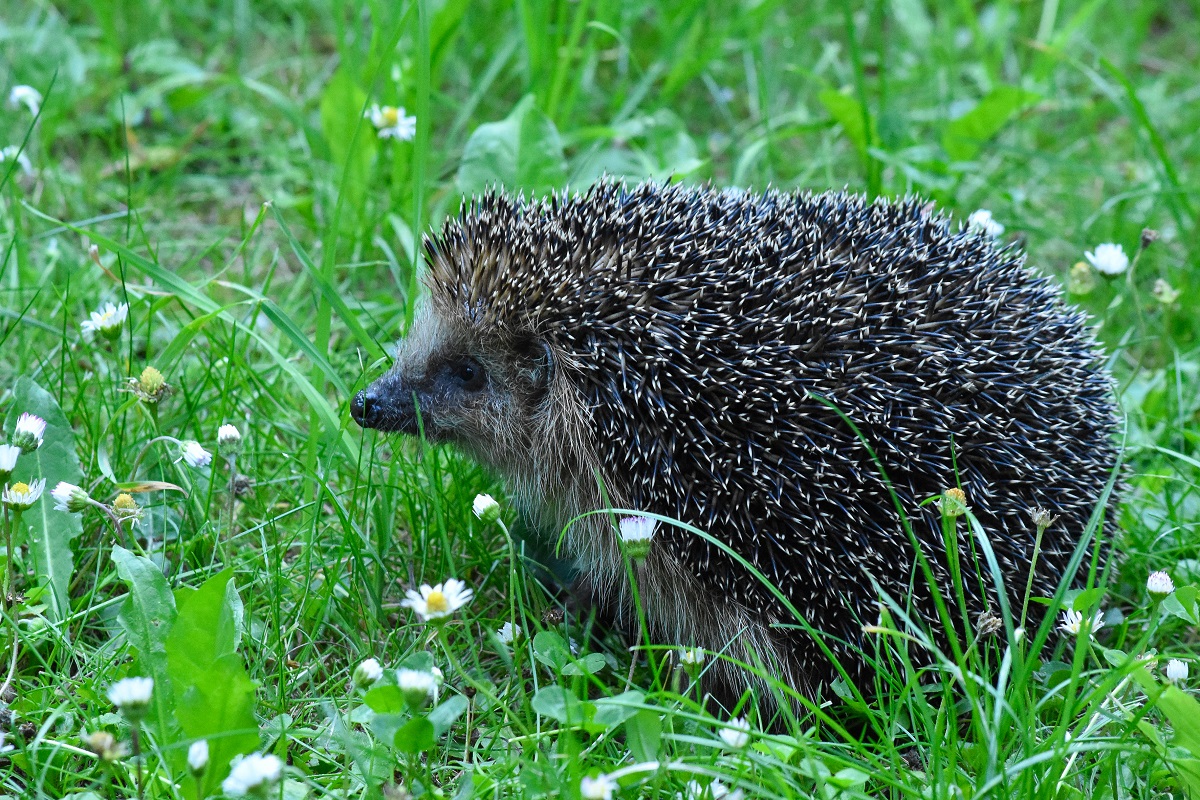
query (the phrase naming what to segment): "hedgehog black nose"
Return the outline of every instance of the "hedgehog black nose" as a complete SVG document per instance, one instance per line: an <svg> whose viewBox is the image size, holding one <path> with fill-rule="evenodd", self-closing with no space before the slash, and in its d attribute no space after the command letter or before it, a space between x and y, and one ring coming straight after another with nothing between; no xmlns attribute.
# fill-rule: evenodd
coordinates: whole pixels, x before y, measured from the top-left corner
<svg viewBox="0 0 1200 800"><path fill-rule="evenodd" d="M368 390L359 391L354 397L351 403L350 410L352 418L363 428L373 428L372 421L375 410L378 406L375 396Z"/></svg>

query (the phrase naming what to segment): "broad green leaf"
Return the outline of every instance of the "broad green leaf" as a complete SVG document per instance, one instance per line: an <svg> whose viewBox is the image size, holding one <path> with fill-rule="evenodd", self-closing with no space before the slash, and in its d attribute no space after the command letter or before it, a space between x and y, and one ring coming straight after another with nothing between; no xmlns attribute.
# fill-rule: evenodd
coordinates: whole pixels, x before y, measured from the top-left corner
<svg viewBox="0 0 1200 800"><path fill-rule="evenodd" d="M856 98L833 89L826 89L819 93L818 98L835 122L839 124L855 147L861 161L866 162L870 143L878 140L874 119L870 117L871 130L866 127L868 123L863 107Z"/></svg>
<svg viewBox="0 0 1200 800"><path fill-rule="evenodd" d="M541 715L550 717L564 724L578 724L585 721L588 715L585 705L571 692L558 685L552 685L541 688L531 701L532 708Z"/></svg>
<svg viewBox="0 0 1200 800"><path fill-rule="evenodd" d="M1174 686L1167 686L1159 697L1157 703L1172 724L1175 732L1172 745L1186 749L1195 757L1200 758L1200 702Z"/></svg>
<svg viewBox="0 0 1200 800"><path fill-rule="evenodd" d="M177 616L175 600L159 567L147 558L137 555L118 545L113 545L111 557L116 565L118 574L130 590L118 614L118 620L131 644L137 649L139 662L142 668L155 682L152 706L160 741L167 742L172 740L171 701L172 692L166 643Z"/></svg>
<svg viewBox="0 0 1200 800"><path fill-rule="evenodd" d="M942 138L943 147L953 161L964 161L973 159L983 144L1001 130L1017 112L1033 103L1040 97L1036 94L1013 86L999 85L978 102L975 107L947 125Z"/></svg>
<svg viewBox="0 0 1200 800"><path fill-rule="evenodd" d="M544 664L558 673L562 672L563 668L572 660L568 644L559 634L553 631L541 631L535 635L533 642L535 657Z"/></svg>
<svg viewBox="0 0 1200 800"><path fill-rule="evenodd" d="M66 618L69 607L68 592L73 572L73 557L71 543L82 531L80 515L56 510L50 492L61 480L78 485L86 482L80 468L73 430L54 397L29 378L23 376L15 383L7 427L11 431L19 414L26 412L39 416L47 422L42 446L34 452L19 456L15 474L27 482L35 478L46 478L46 488L38 503L21 515L23 531L16 531L18 543L26 533L27 542L39 576L44 580L48 592L45 615L54 623Z"/></svg>
<svg viewBox="0 0 1200 800"><path fill-rule="evenodd" d="M627 745L637 761L654 761L658 759L661 742L661 721L658 714L651 710L643 709L626 721L625 725Z"/></svg>
<svg viewBox="0 0 1200 800"><path fill-rule="evenodd" d="M434 745L434 725L424 717L414 717L396 732L393 741L394 746L403 753L417 753L429 750Z"/></svg>
<svg viewBox="0 0 1200 800"><path fill-rule="evenodd" d="M466 143L456 180L458 191L465 195L477 194L497 185L512 191L522 190L536 195L561 187L567 182L567 170L560 137L552 121L536 107L532 95L526 95L503 121L483 124L476 129Z"/></svg>
<svg viewBox="0 0 1200 800"><path fill-rule="evenodd" d="M603 654L597 653L591 653L580 659L572 661L564 665L562 669L562 674L567 675L575 675L594 674L603 668L607 663Z"/></svg>
<svg viewBox="0 0 1200 800"><path fill-rule="evenodd" d="M342 751L352 759L364 780L370 785L377 786L382 784L392 777L395 766L395 760L390 752L382 743L373 741L371 737L361 731L348 727L340 714L331 707L327 709L331 732L334 740L341 745ZM396 725L389 733L387 741L391 738L400 725ZM376 790L366 796L370 797L380 797Z"/></svg>
<svg viewBox="0 0 1200 800"><path fill-rule="evenodd" d="M644 693L637 690L629 690L619 695L597 699L594 704L596 709L593 719L595 724L604 728L610 728L627 720L638 713L644 703Z"/></svg>
<svg viewBox="0 0 1200 800"><path fill-rule="evenodd" d="M177 617L165 645L169 673L174 691L176 717L187 739L208 739L212 766L205 775L205 792L213 792L228 772L228 764L234 756L251 752L259 745L258 725L254 715L255 685L250 679L237 649L242 631L244 610L232 578L232 570L228 569L210 578L199 589L181 588L176 592Z"/></svg>
<svg viewBox="0 0 1200 800"><path fill-rule="evenodd" d="M323 91L320 102L320 114L323 135L329 147L332 162L340 172L340 195L357 217L363 208L370 180L370 172L378 147L375 133L370 123L363 118L367 95L353 79L350 68L342 67L336 71Z"/></svg>
<svg viewBox="0 0 1200 800"><path fill-rule="evenodd" d="M397 714L403 712L407 706L404 696L398 686L392 685L380 685L369 690L364 696L364 702L375 712L381 714Z"/></svg>
<svg viewBox="0 0 1200 800"><path fill-rule="evenodd" d="M468 708L468 699L460 694L450 697L429 712L427 718L433 726L435 736L440 736L446 733L454 723Z"/></svg>

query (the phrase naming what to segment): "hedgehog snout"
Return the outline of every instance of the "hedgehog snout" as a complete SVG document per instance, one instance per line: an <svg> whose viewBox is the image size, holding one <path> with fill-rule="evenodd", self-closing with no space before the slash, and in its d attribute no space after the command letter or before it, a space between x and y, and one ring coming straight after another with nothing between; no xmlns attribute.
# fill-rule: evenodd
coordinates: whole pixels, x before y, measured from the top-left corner
<svg viewBox="0 0 1200 800"><path fill-rule="evenodd" d="M397 432L415 435L419 433L416 410L411 394L391 385L382 386L382 379L356 394L351 402L350 408L351 416L361 427L375 429L387 432Z"/></svg>

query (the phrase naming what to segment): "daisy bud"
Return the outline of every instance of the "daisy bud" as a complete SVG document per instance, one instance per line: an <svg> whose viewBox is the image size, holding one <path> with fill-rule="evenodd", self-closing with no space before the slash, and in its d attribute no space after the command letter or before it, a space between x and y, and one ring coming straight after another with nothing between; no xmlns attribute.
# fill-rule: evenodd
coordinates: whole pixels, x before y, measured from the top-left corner
<svg viewBox="0 0 1200 800"><path fill-rule="evenodd" d="M1187 662L1179 659L1170 659L1167 664L1165 670L1165 674L1168 681L1178 684L1184 682L1188 678L1189 670Z"/></svg>
<svg viewBox="0 0 1200 800"><path fill-rule="evenodd" d="M83 738L87 747L99 756L101 760L110 763L118 761L126 755L125 747L117 741L112 733L105 731L98 731Z"/></svg>
<svg viewBox="0 0 1200 800"><path fill-rule="evenodd" d="M23 412L18 419L12 437L11 443L27 454L36 450L43 444L43 437L46 427L46 422L38 416Z"/></svg>
<svg viewBox="0 0 1200 800"><path fill-rule="evenodd" d="M209 748L206 740L201 739L192 743L188 750L187 757L188 765L191 772L195 777L200 777L206 769L209 759Z"/></svg>
<svg viewBox="0 0 1200 800"><path fill-rule="evenodd" d="M1172 580L1169 574L1164 571L1156 571L1149 575L1146 585L1147 591L1153 601L1161 601L1173 592L1175 588Z"/></svg>
<svg viewBox="0 0 1200 800"><path fill-rule="evenodd" d="M108 695L110 700L132 725L140 722L148 710L152 696L154 683L153 679L148 677L134 677L119 680L109 688Z"/></svg>
<svg viewBox="0 0 1200 800"><path fill-rule="evenodd" d="M644 560L649 552L652 540L658 524L653 518L641 516L623 517L619 522L619 532L624 549L631 559L638 561Z"/></svg>
<svg viewBox="0 0 1200 800"><path fill-rule="evenodd" d="M356 686L362 689L366 689L378 681L383 676L383 669L375 658L370 658L365 660L356 667L353 674L353 681Z"/></svg>
<svg viewBox="0 0 1200 800"><path fill-rule="evenodd" d="M65 511L71 513L79 513L85 510L91 502L88 495L81 487L62 481L50 492L55 502L54 510Z"/></svg>
<svg viewBox="0 0 1200 800"><path fill-rule="evenodd" d="M180 458L187 462L190 467L197 468L201 468L209 465L212 460L212 456L210 452L206 450L197 442L193 440L188 440L181 443L181 453Z"/></svg>
<svg viewBox="0 0 1200 800"><path fill-rule="evenodd" d="M397 684L410 707L415 711L422 709L431 701L436 701L438 686L437 678L429 672L402 668L396 671Z"/></svg>
<svg viewBox="0 0 1200 800"><path fill-rule="evenodd" d="M220 454L227 457L235 456L240 453L242 446L242 437L238 429L233 424L224 424L219 427L217 435L217 444Z"/></svg>
<svg viewBox="0 0 1200 800"><path fill-rule="evenodd" d="M954 487L945 491L942 497L937 503L938 507L946 518L956 518L965 514L968 509L966 502L966 496L962 489Z"/></svg>
<svg viewBox="0 0 1200 800"><path fill-rule="evenodd" d="M500 642L506 645L511 645L515 640L519 639L522 633L521 627L510 622L505 622L496 632L496 636Z"/></svg>
<svg viewBox="0 0 1200 800"><path fill-rule="evenodd" d="M501 510L499 503L489 494L478 494L473 501L473 510L475 514L483 523L488 524L494 522L500 518Z"/></svg>

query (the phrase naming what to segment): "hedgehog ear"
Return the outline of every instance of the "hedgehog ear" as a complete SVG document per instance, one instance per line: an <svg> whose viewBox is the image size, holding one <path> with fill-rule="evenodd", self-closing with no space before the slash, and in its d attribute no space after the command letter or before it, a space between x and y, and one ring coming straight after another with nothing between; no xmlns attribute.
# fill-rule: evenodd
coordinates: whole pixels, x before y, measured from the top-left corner
<svg viewBox="0 0 1200 800"><path fill-rule="evenodd" d="M553 376L555 366L553 352L549 344L545 341L536 337L531 337L521 343L521 350L524 354L528 378L537 388L542 389L548 386Z"/></svg>

